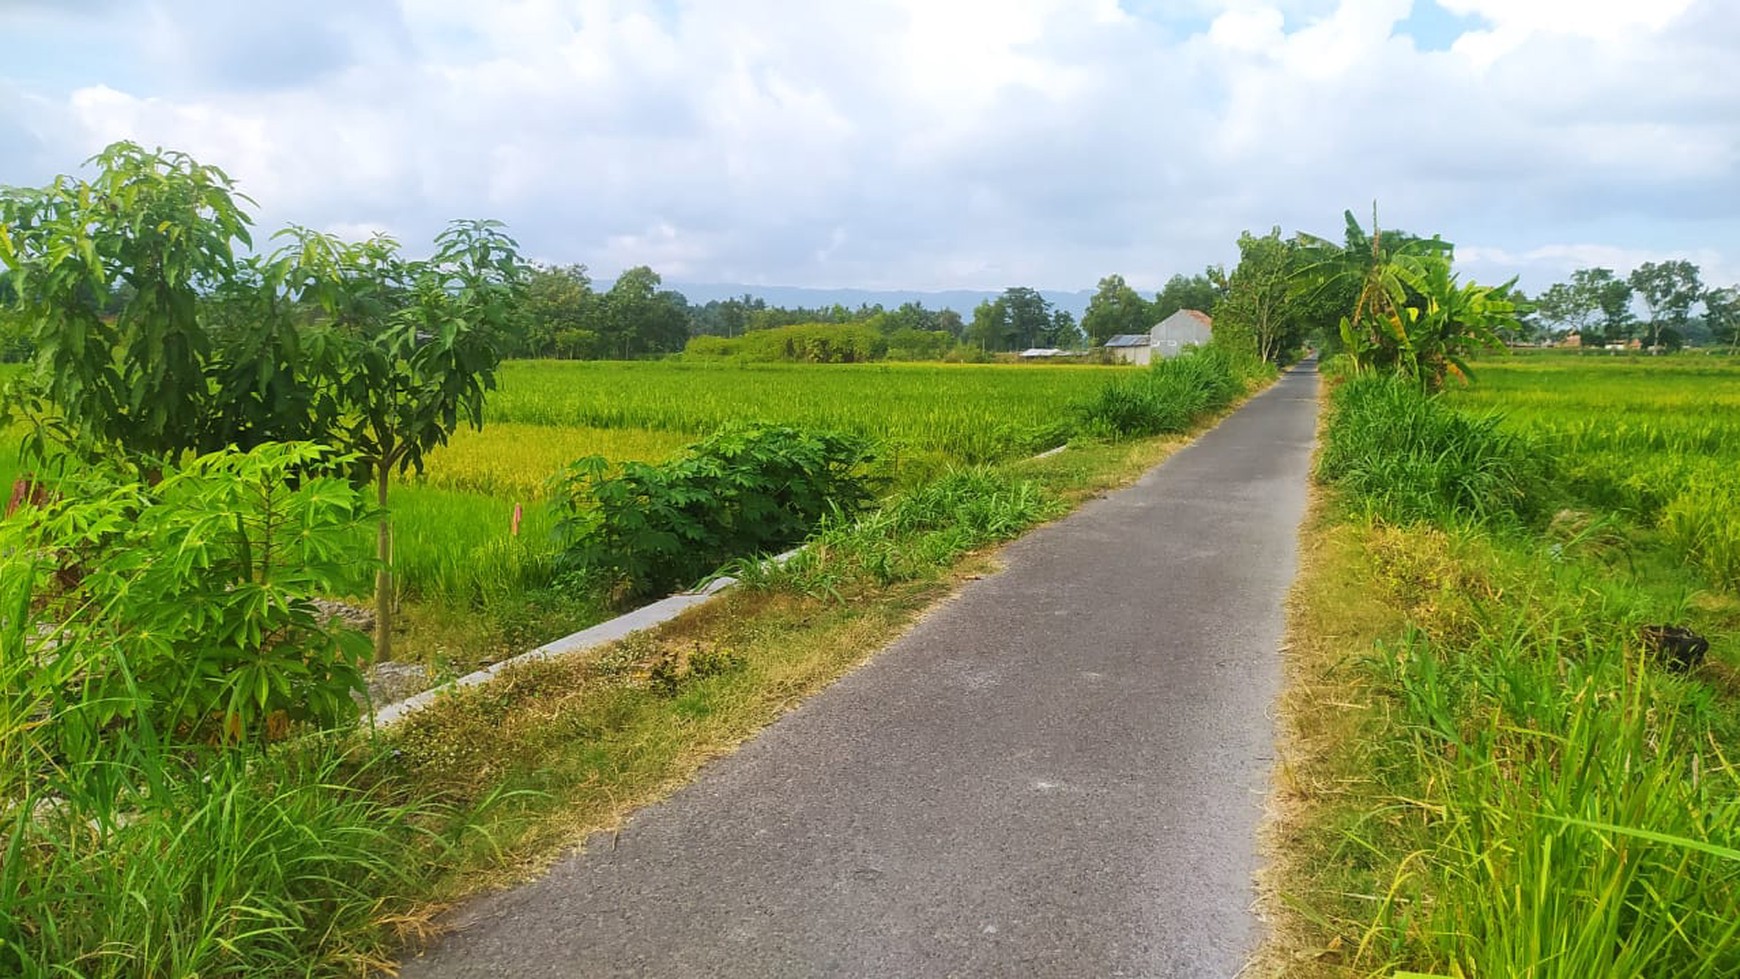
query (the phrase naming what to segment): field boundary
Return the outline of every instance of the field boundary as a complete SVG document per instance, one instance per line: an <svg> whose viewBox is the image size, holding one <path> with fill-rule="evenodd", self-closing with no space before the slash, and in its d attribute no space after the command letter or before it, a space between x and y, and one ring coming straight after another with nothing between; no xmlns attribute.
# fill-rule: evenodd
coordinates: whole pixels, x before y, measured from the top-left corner
<svg viewBox="0 0 1740 979"><path fill-rule="evenodd" d="M372 712L371 721L374 726L391 726L413 712L431 705L441 697L461 689L487 683L504 671L519 665L580 653L667 623L693 608L705 604L739 582L738 578L722 574L696 589L675 594L443 683L405 699L384 706ZM802 550L801 546L762 561L762 567L781 565Z"/></svg>

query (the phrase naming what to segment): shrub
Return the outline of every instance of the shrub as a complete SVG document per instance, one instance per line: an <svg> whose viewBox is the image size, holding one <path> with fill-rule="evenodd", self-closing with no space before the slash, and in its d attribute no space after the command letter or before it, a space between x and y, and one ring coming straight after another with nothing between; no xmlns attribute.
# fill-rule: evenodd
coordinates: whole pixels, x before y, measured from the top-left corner
<svg viewBox="0 0 1740 979"><path fill-rule="evenodd" d="M613 470L601 456L575 462L563 476L565 560L570 567L600 574L637 597L666 592L709 573L726 560L788 546L800 540L830 514L852 514L873 498L873 480L866 468L872 457L866 441L854 435L805 431L789 427L753 424L728 426L669 462L655 465L628 462Z"/></svg>
<svg viewBox="0 0 1740 979"><path fill-rule="evenodd" d="M1540 452L1526 440L1501 430L1499 415L1471 416L1455 411L1438 397L1426 394L1416 381L1369 372L1355 376L1336 390L1317 471L1318 478L1346 489L1368 510L1394 521L1426 521L1444 524L1461 518L1483 523L1536 523L1549 512L1548 467Z"/></svg>
<svg viewBox="0 0 1740 979"><path fill-rule="evenodd" d="M714 358L723 358L737 355L741 350L742 344L740 340L710 335L698 335L688 341L683 352L685 356Z"/></svg>
<svg viewBox="0 0 1740 979"><path fill-rule="evenodd" d="M810 323L750 331L737 340L743 359L754 361L786 361L816 363L856 363L880 359L887 353L887 340L873 325Z"/></svg>

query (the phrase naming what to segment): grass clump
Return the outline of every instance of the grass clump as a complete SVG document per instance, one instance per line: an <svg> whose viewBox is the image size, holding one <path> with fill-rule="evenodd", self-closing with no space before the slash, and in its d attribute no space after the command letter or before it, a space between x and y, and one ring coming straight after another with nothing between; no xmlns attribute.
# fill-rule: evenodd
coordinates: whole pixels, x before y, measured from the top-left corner
<svg viewBox="0 0 1740 979"><path fill-rule="evenodd" d="M1474 522L1488 524L1533 525L1550 512L1548 471L1540 451L1525 439L1502 430L1499 415L1472 416L1461 413L1404 378L1365 372L1334 389L1331 418L1317 465L1316 478L1345 490L1358 507L1393 521Z"/></svg>
<svg viewBox="0 0 1740 979"><path fill-rule="evenodd" d="M1115 438L1149 436L1186 431L1207 415L1224 409L1246 393L1247 381L1272 368L1248 364L1223 349L1211 345L1153 363L1146 371L1107 384L1076 406L1082 432L1092 435Z"/></svg>
<svg viewBox="0 0 1740 979"><path fill-rule="evenodd" d="M106 760L64 769L31 793L13 799L0 833L0 974L23 977L306 976L356 975L387 964L423 893L466 823L464 812L433 802L387 771L391 760L369 749L349 747L339 738L318 736L253 754L203 750L169 752L143 742L120 747Z"/></svg>
<svg viewBox="0 0 1740 979"><path fill-rule="evenodd" d="M736 570L739 578L756 587L783 587L810 594L838 594L844 586L865 584L886 585L936 576L967 552L1016 537L1025 530L1061 513L1065 507L1036 480L1014 475L1002 469L981 466L953 471L924 486L893 498L881 507L852 521L839 520L810 539L802 550L780 567L741 563Z"/></svg>

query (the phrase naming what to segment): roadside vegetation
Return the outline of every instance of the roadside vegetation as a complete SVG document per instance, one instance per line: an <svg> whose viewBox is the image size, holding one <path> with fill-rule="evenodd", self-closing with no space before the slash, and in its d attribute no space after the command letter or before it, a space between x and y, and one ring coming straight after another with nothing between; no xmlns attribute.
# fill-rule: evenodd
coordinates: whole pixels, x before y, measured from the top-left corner
<svg viewBox="0 0 1740 979"><path fill-rule="evenodd" d="M1740 675L1740 601L1727 544L1740 513L1726 487L1739 463L1740 364L1702 359L1538 356L1475 361L1476 383L1434 395L1404 372L1334 371L1317 472L1323 487L1311 521L1292 619L1286 730L1270 836L1276 865L1267 883L1274 935L1262 964L1273 974L1340 976L1722 976L1740 973Z"/></svg>

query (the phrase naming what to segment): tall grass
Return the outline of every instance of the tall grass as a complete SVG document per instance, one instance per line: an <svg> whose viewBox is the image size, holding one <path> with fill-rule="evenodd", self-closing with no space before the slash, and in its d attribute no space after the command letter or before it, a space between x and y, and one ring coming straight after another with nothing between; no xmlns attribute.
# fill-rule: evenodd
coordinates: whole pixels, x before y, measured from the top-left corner
<svg viewBox="0 0 1740 979"><path fill-rule="evenodd" d="M919 579L939 572L969 551L1015 537L1030 527L1062 512L1061 502L1046 495L1035 480L1023 479L995 467L973 467L950 472L926 485L888 499L879 509L823 529L786 563L775 567L754 562L740 563L733 572L753 587L782 587L809 594L839 593L842 588L855 583L883 585Z"/></svg>
<svg viewBox="0 0 1740 979"><path fill-rule="evenodd" d="M1395 709L1380 779L1388 793L1384 815L1367 823L1360 843L1401 857L1361 949L1371 960L1466 976L1587 977L1651 976L1716 977L1740 974L1740 778L1724 751L1707 707L1684 683L1661 675L1630 644L1597 630L1577 636L1580 612L1561 595L1553 618L1525 601L1486 609L1490 619L1468 643L1438 644L1417 633L1370 662Z"/></svg>
<svg viewBox="0 0 1740 979"><path fill-rule="evenodd" d="M1501 429L1502 419L1494 413L1476 417L1456 411L1405 379L1365 372L1336 388L1331 404L1332 418L1317 464L1317 478L1346 490L1359 505L1390 520L1451 522L1465 519L1485 523L1529 524L1548 512L1548 470L1538 450L1524 439Z"/></svg>

